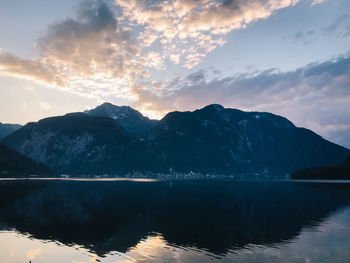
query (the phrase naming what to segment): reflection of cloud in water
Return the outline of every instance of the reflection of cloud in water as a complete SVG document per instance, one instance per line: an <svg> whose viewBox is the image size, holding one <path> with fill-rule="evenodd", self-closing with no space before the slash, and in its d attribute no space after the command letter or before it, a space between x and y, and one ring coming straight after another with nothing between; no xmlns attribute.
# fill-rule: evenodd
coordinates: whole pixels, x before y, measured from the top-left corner
<svg viewBox="0 0 350 263"><path fill-rule="evenodd" d="M350 256L350 224L350 206L335 213L323 222L318 227L307 227L302 230L300 234L295 238L286 242L272 245L248 245L241 249L234 250L219 258L212 254L206 251L190 247L186 247L175 246L165 240L161 234L151 235L141 241L125 253L111 252L103 257L99 257L91 253L86 249L78 246L68 246L50 241L46 241L30 238L12 231L6 231L0 232L0 250L2 263L8 263L16 261L22 262L26 255L28 259L35 259L35 263L42 263L47 262L56 263L61 262L84 263L104 262L114 263L179 262L186 263L199 262L203 263L208 262L279 262L345 262Z"/></svg>
<svg viewBox="0 0 350 263"><path fill-rule="evenodd" d="M161 235L146 238L125 254L125 259L114 263L125 263L156 262L249 262L321 262L346 262L350 257L350 225L347 223L350 222L350 206L332 215L320 225L316 227L308 227L303 229L299 236L292 240L279 244L269 246L261 245L248 245L244 248L227 253L225 256L218 258L206 251L190 248L175 247L165 241Z"/></svg>
<svg viewBox="0 0 350 263"><path fill-rule="evenodd" d="M337 212L331 216L320 225L316 227L310 227L304 228L298 237L285 243L275 246L269 246L251 245L239 251L235 251L235 253L229 253L222 262L239 262L242 260L246 262L328 262L337 263L348 262L350 255L349 246L350 248L350 224L350 207Z"/></svg>
<svg viewBox="0 0 350 263"><path fill-rule="evenodd" d="M350 258L350 225L350 206L332 215L319 226L315 227L308 227L303 229L299 236L292 240L279 244L269 246L261 245L248 245L244 248L227 253L225 256L218 258L206 251L192 248L185 248L173 246L165 241L161 235L149 237L143 240L125 254L125 259L112 263L126 263L165 262L183 262L190 263L199 262L203 263L208 262L260 262L264 263L277 262L339 262L346 262L346 259ZM109 262L107 257L105 262Z"/></svg>
<svg viewBox="0 0 350 263"><path fill-rule="evenodd" d="M32 260L38 255L40 254L40 249L32 249L34 250L29 250L27 253L27 259Z"/></svg>
<svg viewBox="0 0 350 263"><path fill-rule="evenodd" d="M350 247L350 229L348 225L350 218L350 208L339 209L350 203L349 186L337 184L311 184L291 183L207 182L173 182L170 187L168 182L141 183L127 182L47 182L27 181L25 182L3 182L0 194L0 215L3 222L0 229L15 229L20 232L9 231L0 233L0 247L1 263L28 262L27 255L30 250L35 257L34 263L59 263L63 262L80 263L114 263L179 262L183 263L202 262L304 262L308 260L315 263L327 259L331 262L341 262L344 257L350 257L347 247ZM38 249L40 253L33 253Z"/></svg>
<svg viewBox="0 0 350 263"><path fill-rule="evenodd" d="M156 236L150 236L146 238L141 241L134 247L125 253L125 258L119 261L112 262L114 263L141 263L162 262L166 262L170 263L174 262L204 262L212 260L215 256L204 250L199 249L192 247L185 247L175 246L172 244L168 244L167 242L161 234L157 234Z"/></svg>
<svg viewBox="0 0 350 263"><path fill-rule="evenodd" d="M72 263L95 263L100 262L99 258L95 255L92 255L88 261L80 261L72 260Z"/></svg>
<svg viewBox="0 0 350 263"><path fill-rule="evenodd" d="M141 241L134 247L129 250L125 255L125 259L116 262L120 263L144 262L155 260L157 259L168 260L165 262L172 262L171 259L174 255L173 254L174 250L169 246L161 235L154 236L150 236L145 239Z"/></svg>

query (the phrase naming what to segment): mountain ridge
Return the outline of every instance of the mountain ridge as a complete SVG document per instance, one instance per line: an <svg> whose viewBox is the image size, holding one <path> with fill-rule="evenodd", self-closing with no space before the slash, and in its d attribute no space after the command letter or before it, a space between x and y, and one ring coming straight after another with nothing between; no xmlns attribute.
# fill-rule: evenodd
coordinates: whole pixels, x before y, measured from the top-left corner
<svg viewBox="0 0 350 263"><path fill-rule="evenodd" d="M0 121L0 140L6 137L6 136L19 129L24 126L21 125L19 124L1 123Z"/></svg>
<svg viewBox="0 0 350 263"><path fill-rule="evenodd" d="M184 173L193 172L219 174L252 174L285 176L305 167L335 165L344 159L346 155L350 154L350 150L330 142L308 129L296 127L293 123L284 117L264 112L246 112L236 109L225 108L217 104L212 104L197 110L181 112L177 111L169 113L151 127L147 133L144 129L142 135L133 133L124 128L117 118L103 117L85 113L69 113L63 116L46 118L35 123L29 123L19 130L3 139L4 143L23 154L47 165L53 169L62 173L81 174L118 174L138 172L165 172L174 171ZM116 114L120 108L115 105L112 112ZM107 103L100 106L112 107ZM135 112L142 119L143 114ZM126 108L129 114L130 109Z"/></svg>
<svg viewBox="0 0 350 263"><path fill-rule="evenodd" d="M202 170L202 172L215 172L219 166L222 172L228 173L232 171L241 173L248 172L271 173L278 165L283 173L289 173L300 167L307 167L323 163L336 163L350 150L327 141L311 131L304 128L298 128L286 118L269 113L257 112L246 112L235 109L227 109L215 103L198 110L192 111L168 113L148 134L148 139L158 145L172 167L176 170ZM321 149L327 149L332 152L332 158L312 150L313 144ZM305 145L297 145L298 141L292 141L293 137L303 141ZM195 151L182 152L183 147L187 147ZM289 150L293 155L288 158L284 158ZM318 156L311 161L312 153ZM252 163L255 167L251 169Z"/></svg>
<svg viewBox="0 0 350 263"><path fill-rule="evenodd" d="M129 106L117 106L107 102L106 102L98 106L93 109L85 111L83 112L91 116L109 117L115 120L127 131L133 135L137 137L141 137L145 135L158 121L147 118L149 117L144 116L138 111L134 109Z"/></svg>

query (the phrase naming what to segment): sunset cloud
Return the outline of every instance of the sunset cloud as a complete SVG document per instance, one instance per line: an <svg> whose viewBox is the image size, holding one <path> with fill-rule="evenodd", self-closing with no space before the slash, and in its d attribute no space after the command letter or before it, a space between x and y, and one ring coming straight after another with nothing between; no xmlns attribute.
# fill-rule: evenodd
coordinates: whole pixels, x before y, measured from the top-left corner
<svg viewBox="0 0 350 263"><path fill-rule="evenodd" d="M141 85L153 77L152 72L167 70L169 64L190 69L199 64L205 56L216 48L225 44L225 35L232 30L241 29L256 21L269 17L277 10L297 4L300 0L254 0L248 1L238 0L234 1L194 0L174 0L153 2L144 0L115 0L114 5L120 12L112 11L113 9L101 0L89 0L81 2L79 6L75 17L58 21L48 26L47 30L43 32L34 46L39 55L38 59L24 59L8 53L0 53L0 74L33 80L63 89L87 97L94 97L102 101L106 97L115 96L133 101L138 98L135 87Z"/></svg>
<svg viewBox="0 0 350 263"><path fill-rule="evenodd" d="M163 57L169 57L175 64L179 59L173 60L178 57L184 62L184 66L190 69L199 64L201 59L217 47L225 44L224 36L231 31L244 28L250 24L261 19L265 19L272 15L275 11L284 8L295 5L302 0L272 0L268 1L264 0L250 0L252 1L238 0L234 1L230 0L223 1L205 0L174 0L158 2L153 2L142 0L115 0L116 5L122 9L122 17L119 19L124 23L134 23L138 26L143 26L144 30L139 38L141 46L150 46L157 40L161 42L163 53Z"/></svg>
<svg viewBox="0 0 350 263"><path fill-rule="evenodd" d="M26 79L35 80L41 82L59 86L67 86L64 79L54 66L44 64L39 60L30 60L22 59L13 55L14 54L5 53L0 55L0 75L7 75Z"/></svg>
<svg viewBox="0 0 350 263"><path fill-rule="evenodd" d="M201 8L196 9L185 17L182 24L186 31L192 32L201 31L211 31L212 34L225 34L235 29L239 29L243 28L249 24L260 19L264 19L272 15L273 12L280 9L297 4L300 0L272 0L268 1L260 0L253 0L249 1L241 0L226 0L224 1L207 1Z"/></svg>
<svg viewBox="0 0 350 263"><path fill-rule="evenodd" d="M8 53L0 54L0 74L33 80L61 88L85 96L101 98L105 95L111 95L131 98L128 89L137 77L150 77L149 68L163 69L163 63L158 52L145 52L141 54L141 49L137 46L136 41L128 30L118 25L115 15L103 1L85 1L80 4L75 18L70 18L51 24L38 40L35 47L41 57L37 59L23 59Z"/></svg>

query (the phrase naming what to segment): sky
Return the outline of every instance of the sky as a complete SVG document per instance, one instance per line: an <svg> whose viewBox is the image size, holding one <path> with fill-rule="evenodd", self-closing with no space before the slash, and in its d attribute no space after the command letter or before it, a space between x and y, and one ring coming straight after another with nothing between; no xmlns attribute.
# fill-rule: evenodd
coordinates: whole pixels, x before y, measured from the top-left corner
<svg viewBox="0 0 350 263"><path fill-rule="evenodd" d="M23 124L43 118L92 108L106 101L118 105L130 105L147 116L159 119L172 110L194 110L214 103L247 111L265 111L284 116L298 126L309 128L329 140L350 148L350 1L346 0L120 0L62 0L58 1L36 0L0 0L0 122Z"/></svg>

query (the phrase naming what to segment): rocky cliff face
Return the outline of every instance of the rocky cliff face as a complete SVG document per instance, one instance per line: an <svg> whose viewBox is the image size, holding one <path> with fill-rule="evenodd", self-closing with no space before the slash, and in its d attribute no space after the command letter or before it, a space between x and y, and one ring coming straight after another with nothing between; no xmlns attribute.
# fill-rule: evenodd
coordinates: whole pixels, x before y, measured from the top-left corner
<svg viewBox="0 0 350 263"><path fill-rule="evenodd" d="M152 150L143 142L133 140L131 136L116 122L112 118L98 117L92 117L82 113L64 115L63 116L44 119L36 123L30 123L4 140L5 143L21 153L45 164L60 172L77 174L125 173L132 169L140 167L139 163L148 160L152 154ZM141 158L138 156L142 153L145 155ZM136 152L133 157L133 151Z"/></svg>
<svg viewBox="0 0 350 263"><path fill-rule="evenodd" d="M55 175L53 171L44 165L34 160L22 155L14 150L1 143L0 144L0 177L17 177L35 175L46 176L50 176Z"/></svg>

